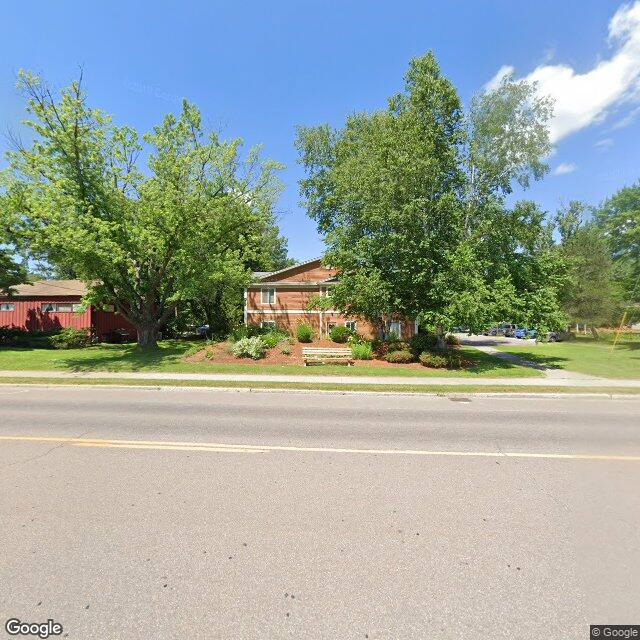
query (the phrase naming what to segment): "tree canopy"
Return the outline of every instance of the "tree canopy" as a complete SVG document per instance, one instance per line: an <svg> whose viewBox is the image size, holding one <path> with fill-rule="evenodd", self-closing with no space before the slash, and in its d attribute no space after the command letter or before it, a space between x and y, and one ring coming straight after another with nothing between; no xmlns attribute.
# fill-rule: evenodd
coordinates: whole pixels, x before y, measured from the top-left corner
<svg viewBox="0 0 640 640"><path fill-rule="evenodd" d="M158 333L175 313L179 303L201 294L204 288L229 279L236 283L249 277L250 269L267 265L287 250L275 227L273 208L280 186L275 175L281 164L261 158L258 146L242 157L240 139L220 140L215 133L205 133L198 108L184 100L179 116L169 115L142 137L129 126L116 126L105 113L88 105L81 78L55 96L39 77L21 71L18 82L27 99L28 125L34 134L30 147L19 144L8 154L9 166L1 175L0 213L6 226L26 242L34 256L43 258L60 269L73 272L90 286L89 302L112 305L137 328L139 345L155 346Z"/></svg>
<svg viewBox="0 0 640 640"><path fill-rule="evenodd" d="M628 303L640 303L640 180L633 185L625 187L603 202L594 212L594 217L597 224L603 232L615 263L616 275L622 286Z"/></svg>
<svg viewBox="0 0 640 640"><path fill-rule="evenodd" d="M536 98L531 85L504 81L496 91L476 97L467 116L452 83L443 76L432 53L411 60L406 74L404 91L390 98L386 110L350 115L341 130L324 125L299 128L297 144L307 176L301 180L301 192L309 215L315 220L327 244L326 262L339 269L340 281L331 291L336 307L362 316L377 324L395 313L418 320L440 331L460 322L477 327L532 309L527 320L541 327L561 321L557 300L557 278L562 276L563 266L551 250L551 241L542 213L527 203L508 210L502 199L515 180L526 187L530 179L540 178L547 169L542 158L550 151L547 123L552 111L547 100Z"/></svg>

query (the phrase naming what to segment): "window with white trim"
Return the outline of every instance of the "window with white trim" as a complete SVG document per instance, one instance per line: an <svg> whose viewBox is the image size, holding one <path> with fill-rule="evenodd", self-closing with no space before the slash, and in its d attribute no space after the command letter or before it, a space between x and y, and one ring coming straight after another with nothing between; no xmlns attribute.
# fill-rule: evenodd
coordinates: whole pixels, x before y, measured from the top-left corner
<svg viewBox="0 0 640 640"><path fill-rule="evenodd" d="M10 312L15 310L15 304L11 303L0 303L0 311Z"/></svg>
<svg viewBox="0 0 640 640"><path fill-rule="evenodd" d="M356 321L348 320L350 321L345 321L345 327L351 331L355 332L357 324Z"/></svg>
<svg viewBox="0 0 640 640"><path fill-rule="evenodd" d="M401 330L402 326L400 321L390 321L388 327L388 332L390 337L393 333L397 339L401 338L402 334Z"/></svg>
<svg viewBox="0 0 640 640"><path fill-rule="evenodd" d="M261 304L275 304L275 288L262 288L261 291Z"/></svg>
<svg viewBox="0 0 640 640"><path fill-rule="evenodd" d="M85 306L80 303L41 303L41 313L75 312L82 312Z"/></svg>

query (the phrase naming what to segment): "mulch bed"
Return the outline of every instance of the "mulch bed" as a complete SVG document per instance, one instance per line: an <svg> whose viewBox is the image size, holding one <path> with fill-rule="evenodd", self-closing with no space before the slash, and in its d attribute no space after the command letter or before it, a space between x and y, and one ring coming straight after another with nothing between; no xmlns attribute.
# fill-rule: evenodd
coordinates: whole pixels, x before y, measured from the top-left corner
<svg viewBox="0 0 640 640"><path fill-rule="evenodd" d="M290 350L290 355L281 354L282 344L266 351L265 357L259 360L254 360L250 358L237 358L228 351L230 344L226 342L210 345L193 355L185 358L185 362L196 362L218 364L224 363L254 365L304 365L302 350L305 346L310 347L321 347L340 348L348 345L337 344L329 340L318 340L308 344L295 343L289 346ZM419 369L423 368L420 363L398 364L389 363L384 360L374 358L368 361L356 361L355 366L361 365L379 367L385 367L411 369Z"/></svg>

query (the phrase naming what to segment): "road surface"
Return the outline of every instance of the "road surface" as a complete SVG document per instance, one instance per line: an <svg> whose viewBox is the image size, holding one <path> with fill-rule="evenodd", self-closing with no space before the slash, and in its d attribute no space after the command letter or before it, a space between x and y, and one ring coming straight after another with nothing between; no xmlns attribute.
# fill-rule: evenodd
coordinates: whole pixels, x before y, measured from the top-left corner
<svg viewBox="0 0 640 640"><path fill-rule="evenodd" d="M2 470L0 555L0 615L33 623L53 619L63 625L64 637L80 639L310 639L589 638L589 624L640 624L640 401L573 398L471 398L467 401L436 397L231 392L227 391L13 387L0 387L0 463Z"/></svg>

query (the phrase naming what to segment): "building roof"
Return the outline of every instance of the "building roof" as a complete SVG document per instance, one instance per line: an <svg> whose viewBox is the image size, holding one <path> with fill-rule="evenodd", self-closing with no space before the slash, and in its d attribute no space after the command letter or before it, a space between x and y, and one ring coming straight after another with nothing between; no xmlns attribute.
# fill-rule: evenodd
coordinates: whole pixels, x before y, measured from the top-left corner
<svg viewBox="0 0 640 640"><path fill-rule="evenodd" d="M268 277L271 277L281 275L289 271L297 269L303 266L311 265L315 262L320 262L322 258L321 257L317 257L312 259L304 261L291 265L279 270L272 272L254 272L253 274L254 280L260 281Z"/></svg>
<svg viewBox="0 0 640 640"><path fill-rule="evenodd" d="M64 296L75 296L82 297L87 294L87 287L81 280L41 280L28 284L15 285L11 288L13 293L10 297L41 297Z"/></svg>

